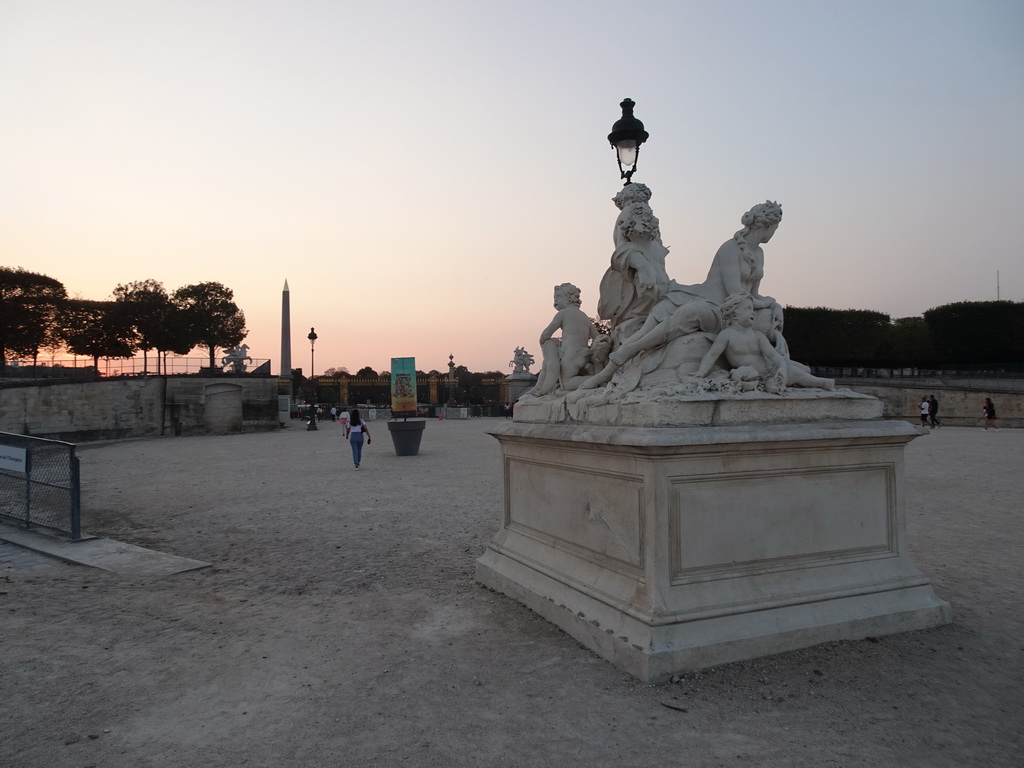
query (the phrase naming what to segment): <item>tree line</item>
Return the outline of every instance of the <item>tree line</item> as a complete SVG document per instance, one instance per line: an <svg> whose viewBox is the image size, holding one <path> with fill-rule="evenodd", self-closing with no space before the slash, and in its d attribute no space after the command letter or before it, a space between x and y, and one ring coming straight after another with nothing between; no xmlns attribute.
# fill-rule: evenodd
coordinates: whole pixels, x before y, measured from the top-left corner
<svg viewBox="0 0 1024 768"><path fill-rule="evenodd" d="M117 285L109 300L92 300L69 297L63 284L54 278L19 268L0 267L0 367L4 366L8 357L37 359L41 351L67 350L71 354L91 357L97 366L100 358L129 358L142 351L145 370L148 366L148 353L154 351L160 353L186 354L195 347L207 347L210 367L214 366L215 349L237 346L247 335L244 313L234 302L232 290L217 282L206 282L180 287L169 294L160 282L150 279Z"/></svg>
<svg viewBox="0 0 1024 768"><path fill-rule="evenodd" d="M867 310L786 307L784 334L793 359L812 365L887 368L911 367L920 368L952 368L958 366L1014 366L1024 363L1024 302L1002 301L959 302L928 309L922 316L893 319L885 313Z"/></svg>
<svg viewBox="0 0 1024 768"><path fill-rule="evenodd" d="M0 267L0 368L9 357L38 359L39 352L66 349L69 353L92 358L96 366L100 358L130 358L141 350L146 368L150 351L161 353L186 354L198 346L208 349L210 367L214 367L215 349L237 346L247 335L244 312L235 304L232 290L215 281L184 286L169 293L160 282L150 279L117 285L109 300L70 299L63 284L54 278L19 268ZM869 310L786 307L784 333L793 359L809 364L848 367L895 367L939 368L961 366L1024 364L1024 301L954 302L927 310L922 316L893 319L887 314ZM473 374L460 365L456 370L460 383L467 377L502 374ZM356 376L377 375L368 366L358 371ZM446 375L433 370L419 376Z"/></svg>

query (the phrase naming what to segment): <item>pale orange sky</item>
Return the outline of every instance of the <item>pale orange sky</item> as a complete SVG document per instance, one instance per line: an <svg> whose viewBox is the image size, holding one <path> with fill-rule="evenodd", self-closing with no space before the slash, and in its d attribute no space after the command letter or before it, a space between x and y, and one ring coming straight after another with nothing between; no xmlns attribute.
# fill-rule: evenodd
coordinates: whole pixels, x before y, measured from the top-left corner
<svg viewBox="0 0 1024 768"><path fill-rule="evenodd" d="M391 357L414 356L420 370L445 370L449 353L472 370L505 370L516 345L538 354L537 337L552 315L551 286L569 280L582 288L584 310L594 315L599 281L609 259L618 171L605 138L627 95L650 133L635 179L651 185L674 279L684 283L702 280L716 248L739 228L739 214L767 197L782 202L785 220L766 252L764 292L789 305L876 309L900 318L952 301L995 299L998 269L1003 299L1024 300L1024 261L1012 229L1024 205L1024 48L1024 7L1015 2L638 2L623 19L620 3L322 2L67 2L6 0L0 10L0 260L60 279L72 295L105 299L118 283L153 278L169 289L213 279L231 287L248 319L250 354L279 363L280 291L286 278L291 288L293 365L309 368L308 329L317 328L316 367L389 368Z"/></svg>

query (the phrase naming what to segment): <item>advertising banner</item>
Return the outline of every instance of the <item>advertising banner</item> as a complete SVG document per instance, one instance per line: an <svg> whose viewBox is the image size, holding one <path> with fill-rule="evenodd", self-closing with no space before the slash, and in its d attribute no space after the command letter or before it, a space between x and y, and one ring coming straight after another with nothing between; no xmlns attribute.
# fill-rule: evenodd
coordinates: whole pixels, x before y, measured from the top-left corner
<svg viewBox="0 0 1024 768"><path fill-rule="evenodd" d="M391 408L393 417L412 417L416 415L417 393L415 361L415 357L391 358Z"/></svg>

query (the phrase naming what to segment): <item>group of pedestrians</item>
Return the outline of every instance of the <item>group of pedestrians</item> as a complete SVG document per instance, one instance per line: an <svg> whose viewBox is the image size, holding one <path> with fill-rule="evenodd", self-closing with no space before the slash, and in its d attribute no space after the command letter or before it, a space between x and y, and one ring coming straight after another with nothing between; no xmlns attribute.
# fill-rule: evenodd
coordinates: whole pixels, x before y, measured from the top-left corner
<svg viewBox="0 0 1024 768"><path fill-rule="evenodd" d="M923 427L936 428L941 427L941 422L938 417L939 404L935 395L923 397L919 406L920 416L920 422ZM985 397L982 410L983 428L987 431L991 429L999 430L996 420L996 412L994 404L990 397Z"/></svg>

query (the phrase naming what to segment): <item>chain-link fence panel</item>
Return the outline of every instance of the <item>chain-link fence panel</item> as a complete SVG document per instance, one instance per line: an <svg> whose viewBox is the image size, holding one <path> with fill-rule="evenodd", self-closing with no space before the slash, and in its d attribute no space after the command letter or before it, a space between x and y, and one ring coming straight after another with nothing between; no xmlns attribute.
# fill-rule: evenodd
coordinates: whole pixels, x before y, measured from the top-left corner
<svg viewBox="0 0 1024 768"><path fill-rule="evenodd" d="M74 444L58 441L0 432L0 519L17 523L26 527L39 526L68 534L72 540L80 539L80 492L79 463Z"/></svg>

